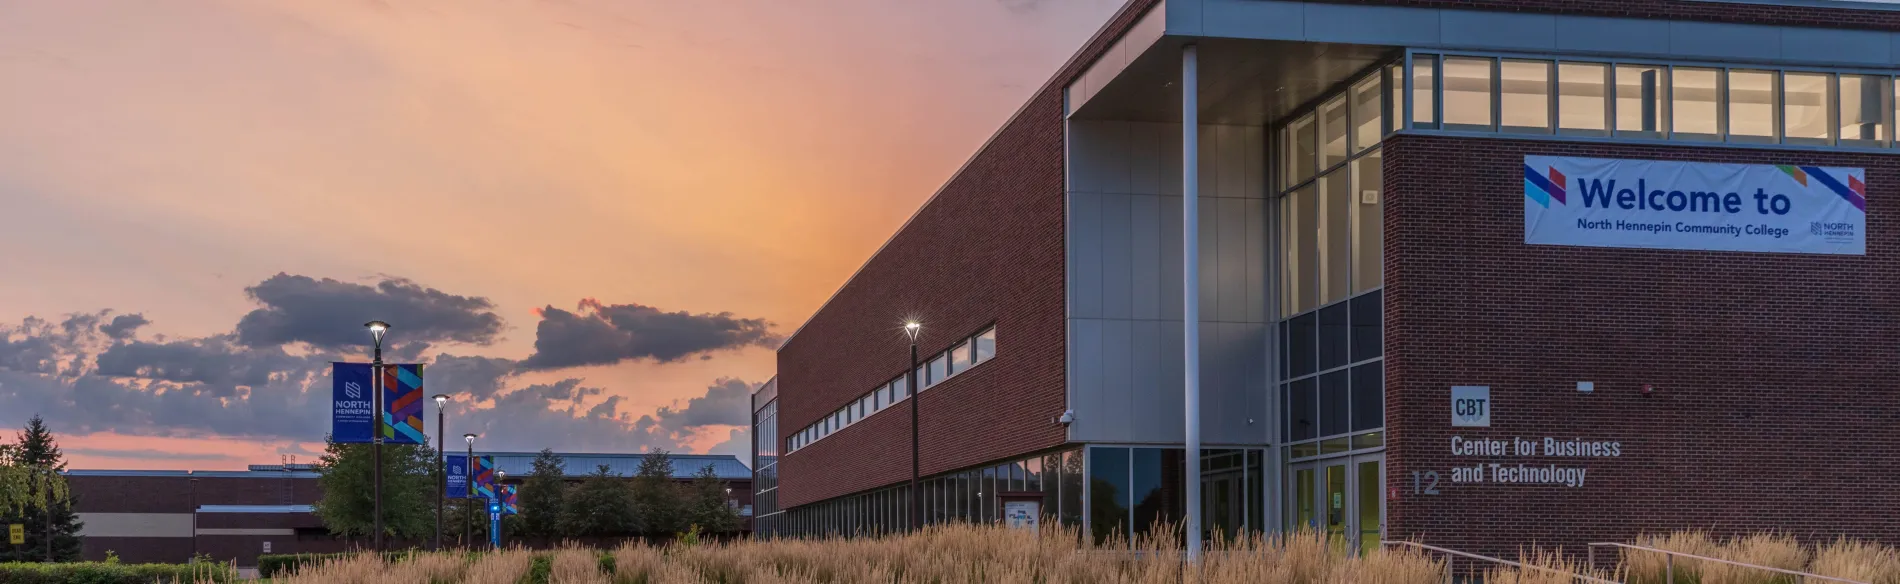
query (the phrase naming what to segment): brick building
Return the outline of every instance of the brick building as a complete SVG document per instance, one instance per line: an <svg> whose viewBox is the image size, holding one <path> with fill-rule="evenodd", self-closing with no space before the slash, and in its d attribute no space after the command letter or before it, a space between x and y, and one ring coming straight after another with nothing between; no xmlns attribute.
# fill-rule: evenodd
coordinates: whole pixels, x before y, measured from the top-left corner
<svg viewBox="0 0 1900 584"><path fill-rule="evenodd" d="M1694 528L1726 533L1772 529L1820 539L1842 534L1900 542L1900 526L1876 510L1900 508L1900 401L1890 396L1900 336L1885 320L1896 310L1895 187L1895 74L1900 71L1900 6L1835 0L1308 0L1131 0L779 349L778 378L754 399L761 451L771 455L773 508L758 523L762 535L903 529L915 498L926 522L996 519L999 492L1042 492L1044 516L1101 535L1183 517L1196 464L1205 530L1315 528L1345 547L1403 538L1501 555L1521 546L1628 540L1642 531ZM1190 370L1198 377L1200 459L1188 459L1185 396ZM919 391L908 391L906 318L921 321ZM911 491L911 397L919 411L920 491Z"/></svg>
<svg viewBox="0 0 1900 584"><path fill-rule="evenodd" d="M356 545L331 535L311 509L324 496L314 467L307 464L252 465L245 471L128 470L71 470L66 475L81 526L82 557L100 562L110 550L127 563L178 563L200 554L254 568L258 555L270 553L322 553L342 551ZM684 484L708 464L731 486L731 504L749 519L751 511L751 471L733 455L674 454L675 478ZM643 454L562 454L569 480L579 481L603 464L619 476L634 476ZM497 468L507 474L503 482L517 485L530 474L535 453L493 452ZM428 542L396 542L389 547L425 546ZM463 520L458 516L446 518L450 523Z"/></svg>

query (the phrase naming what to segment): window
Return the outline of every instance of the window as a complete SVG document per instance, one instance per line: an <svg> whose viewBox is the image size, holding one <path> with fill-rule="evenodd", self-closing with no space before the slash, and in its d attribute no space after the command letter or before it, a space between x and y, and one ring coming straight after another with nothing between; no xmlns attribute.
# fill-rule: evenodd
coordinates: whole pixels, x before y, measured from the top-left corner
<svg viewBox="0 0 1900 584"><path fill-rule="evenodd" d="M1728 138L1731 142L1754 143L1777 143L1778 112L1776 82L1776 73L1767 71L1730 70L1728 74Z"/></svg>
<svg viewBox="0 0 1900 584"><path fill-rule="evenodd" d="M1349 291L1351 232L1351 214L1353 202L1349 173L1344 170L1336 170L1321 177L1320 186L1323 197L1319 210L1319 234L1320 294L1321 304L1332 303L1344 298Z"/></svg>
<svg viewBox="0 0 1900 584"><path fill-rule="evenodd" d="M1353 124L1352 151L1356 153L1376 144L1384 132L1382 126L1383 115L1381 101L1381 77L1375 75L1367 78L1354 86L1351 93L1352 98L1351 109Z"/></svg>
<svg viewBox="0 0 1900 584"><path fill-rule="evenodd" d="M1884 116L1889 107L1891 85L1885 77L1843 74L1839 78L1839 112L1840 120L1839 139L1842 146L1882 147L1889 137L1888 124Z"/></svg>
<svg viewBox="0 0 1900 584"><path fill-rule="evenodd" d="M940 383L948 377L948 368L949 360L946 354L940 354L931 359L927 366L929 374L929 381L924 384L924 387L928 388Z"/></svg>
<svg viewBox="0 0 1900 584"><path fill-rule="evenodd" d="M1352 191L1354 212L1352 241L1352 290L1355 294L1382 286L1382 256L1383 236L1381 151L1375 150L1353 161L1351 170L1354 181Z"/></svg>
<svg viewBox="0 0 1900 584"><path fill-rule="evenodd" d="M1322 104L1319 110L1320 130L1323 140L1322 147L1323 157L1321 168L1329 168L1344 161L1348 153L1348 110L1346 96L1342 95Z"/></svg>
<svg viewBox="0 0 1900 584"><path fill-rule="evenodd" d="M892 401L893 403L909 396L908 384L909 382L908 375L897 379L891 383Z"/></svg>
<svg viewBox="0 0 1900 584"><path fill-rule="evenodd" d="M1323 371L1345 365L1349 360L1350 344L1349 340L1348 303L1336 303L1319 310L1318 369Z"/></svg>
<svg viewBox="0 0 1900 584"><path fill-rule="evenodd" d="M1712 69L1677 67L1671 73L1671 102L1672 138L1682 140L1709 141L1719 140L1721 136L1719 102L1719 70Z"/></svg>
<svg viewBox="0 0 1900 584"><path fill-rule="evenodd" d="M1664 69L1651 65L1617 65L1615 69L1615 88L1616 132L1618 136L1649 138L1660 138L1665 105L1662 96Z"/></svg>
<svg viewBox="0 0 1900 584"><path fill-rule="evenodd" d="M951 356L950 369L950 374L954 375L963 372L973 364L970 343L966 341L955 345L950 351Z"/></svg>
<svg viewBox="0 0 1900 584"><path fill-rule="evenodd" d="M1351 426L1353 433L1384 427L1382 363L1370 363L1354 367L1351 371Z"/></svg>
<svg viewBox="0 0 1900 584"><path fill-rule="evenodd" d="M1445 84L1443 92L1445 102L1443 109L1445 129L1487 131L1494 130L1492 100L1493 59L1446 56L1443 60Z"/></svg>
<svg viewBox="0 0 1900 584"><path fill-rule="evenodd" d="M871 401L871 411L878 411L890 403L886 400L888 389L888 385L881 387L874 391L869 397Z"/></svg>
<svg viewBox="0 0 1900 584"><path fill-rule="evenodd" d="M987 362L994 357L996 349L995 345L996 339L996 332L993 327L982 332L976 337L975 346L975 363Z"/></svg>
<svg viewBox="0 0 1900 584"><path fill-rule="evenodd" d="M1287 180L1286 186L1296 185L1314 176L1316 157L1315 117L1310 114L1296 120L1289 126L1286 140L1288 145L1284 148L1283 175Z"/></svg>
<svg viewBox="0 0 1900 584"><path fill-rule="evenodd" d="M1784 74L1783 142L1789 144L1830 145L1832 124L1828 110L1833 103L1832 75L1823 73L1804 73L1788 72Z"/></svg>
<svg viewBox="0 0 1900 584"><path fill-rule="evenodd" d="M1306 186L1281 199L1284 228L1283 288L1283 314L1288 316L1317 308L1318 228L1318 216L1313 187Z"/></svg>
<svg viewBox="0 0 1900 584"><path fill-rule="evenodd" d="M1559 133L1571 135L1608 136L1608 82L1609 66L1601 63L1581 63L1565 62L1558 65L1559 92L1558 97Z"/></svg>
<svg viewBox="0 0 1900 584"><path fill-rule="evenodd" d="M1506 60L1500 62L1499 76L1501 129L1505 132L1545 134L1551 133L1551 61Z"/></svg>
<svg viewBox="0 0 1900 584"><path fill-rule="evenodd" d="M1422 54L1413 56L1412 65L1411 119L1415 127L1424 128L1437 128L1436 102L1437 88L1437 55L1426 55Z"/></svg>

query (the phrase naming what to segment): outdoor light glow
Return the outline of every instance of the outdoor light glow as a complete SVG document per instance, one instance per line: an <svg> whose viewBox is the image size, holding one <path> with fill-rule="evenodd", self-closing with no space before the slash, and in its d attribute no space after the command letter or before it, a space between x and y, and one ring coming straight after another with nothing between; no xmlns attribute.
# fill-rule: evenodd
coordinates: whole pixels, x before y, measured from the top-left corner
<svg viewBox="0 0 1900 584"><path fill-rule="evenodd" d="M371 333L374 341L380 350L381 341L384 335L390 327L388 323L378 320L368 322L365 325Z"/></svg>
<svg viewBox="0 0 1900 584"><path fill-rule="evenodd" d="M904 325L904 329L907 335L914 341L916 340L921 328L921 324L916 321L907 321Z"/></svg>
<svg viewBox="0 0 1900 584"><path fill-rule="evenodd" d="M472 433L464 434L465 441L471 445L477 437L477 435Z"/></svg>
<svg viewBox="0 0 1900 584"><path fill-rule="evenodd" d="M444 405L449 399L448 395L438 394L433 397L434 401L438 404L439 407Z"/></svg>

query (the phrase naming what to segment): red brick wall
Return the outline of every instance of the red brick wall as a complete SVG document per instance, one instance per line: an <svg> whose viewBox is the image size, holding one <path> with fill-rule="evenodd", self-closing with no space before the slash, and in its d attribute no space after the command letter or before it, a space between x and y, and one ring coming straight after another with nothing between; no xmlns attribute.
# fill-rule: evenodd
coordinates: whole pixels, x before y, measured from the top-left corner
<svg viewBox="0 0 1900 584"><path fill-rule="evenodd" d="M920 403L922 472L927 475L1059 445L1067 439L1063 428L1051 421L1066 407L1065 217L1063 87L1155 1L1135 0L1110 22L1110 33L1092 42L982 150L778 352L780 440L907 370L908 346L898 324L912 315L927 326L918 351L923 360L993 322L998 328L997 358L922 393ZM779 460L781 506L786 508L909 479L910 467L908 405L881 412Z"/></svg>
<svg viewBox="0 0 1900 584"><path fill-rule="evenodd" d="M1643 531L1694 528L1729 533L1773 529L1816 539L1842 534L1900 541L1891 510L1900 508L1900 403L1892 389L1900 357L1900 330L1890 324L1900 305L1900 241L1893 230L1900 211L1886 202L1900 196L1900 156L1874 154L1651 146L1402 135L1386 141L1386 306L1388 485L1399 490L1388 511L1389 534L1472 551L1513 554L1519 544L1542 543L1578 550L1585 541L1624 541ZM1522 163L1526 154L1718 162L1804 164L1866 168L1870 202L1865 257L1536 246L1523 244ZM1620 441L1618 458L1453 457L1450 436ZM1447 474L1455 465L1481 461L1588 467L1584 487L1450 483ZM1448 387L1488 384L1495 407L1490 428L1451 428ZM1437 497L1413 493L1414 471L1442 473ZM1577 381L1594 381L1594 394L1576 392ZM1654 384L1654 395L1641 395L1642 384Z"/></svg>
<svg viewBox="0 0 1900 584"><path fill-rule="evenodd" d="M1418 7L1520 12L1556 13L1613 17L1660 18L1732 23L1867 29L1900 31L1900 11L1884 10L1867 10L1806 6L1713 2L1693 0L1311 0L1331 3L1393 5Z"/></svg>

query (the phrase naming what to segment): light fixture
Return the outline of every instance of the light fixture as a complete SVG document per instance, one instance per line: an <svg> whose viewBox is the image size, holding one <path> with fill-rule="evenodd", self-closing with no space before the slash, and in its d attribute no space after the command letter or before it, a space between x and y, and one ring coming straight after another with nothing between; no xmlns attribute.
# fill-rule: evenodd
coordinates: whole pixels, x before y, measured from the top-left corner
<svg viewBox="0 0 1900 584"><path fill-rule="evenodd" d="M468 444L472 446L473 442L477 439L477 434L469 433L464 435L465 440Z"/></svg>
<svg viewBox="0 0 1900 584"><path fill-rule="evenodd" d="M388 323L378 320L367 322L365 325L372 335L373 341L379 349L383 338L390 327Z"/></svg>
<svg viewBox="0 0 1900 584"><path fill-rule="evenodd" d="M432 399L438 404L438 407L442 407L449 400L449 396L442 394L434 395Z"/></svg>
<svg viewBox="0 0 1900 584"><path fill-rule="evenodd" d="M906 333L911 339L913 341L915 341L921 329L921 324L916 321L907 321L904 325L904 329Z"/></svg>

